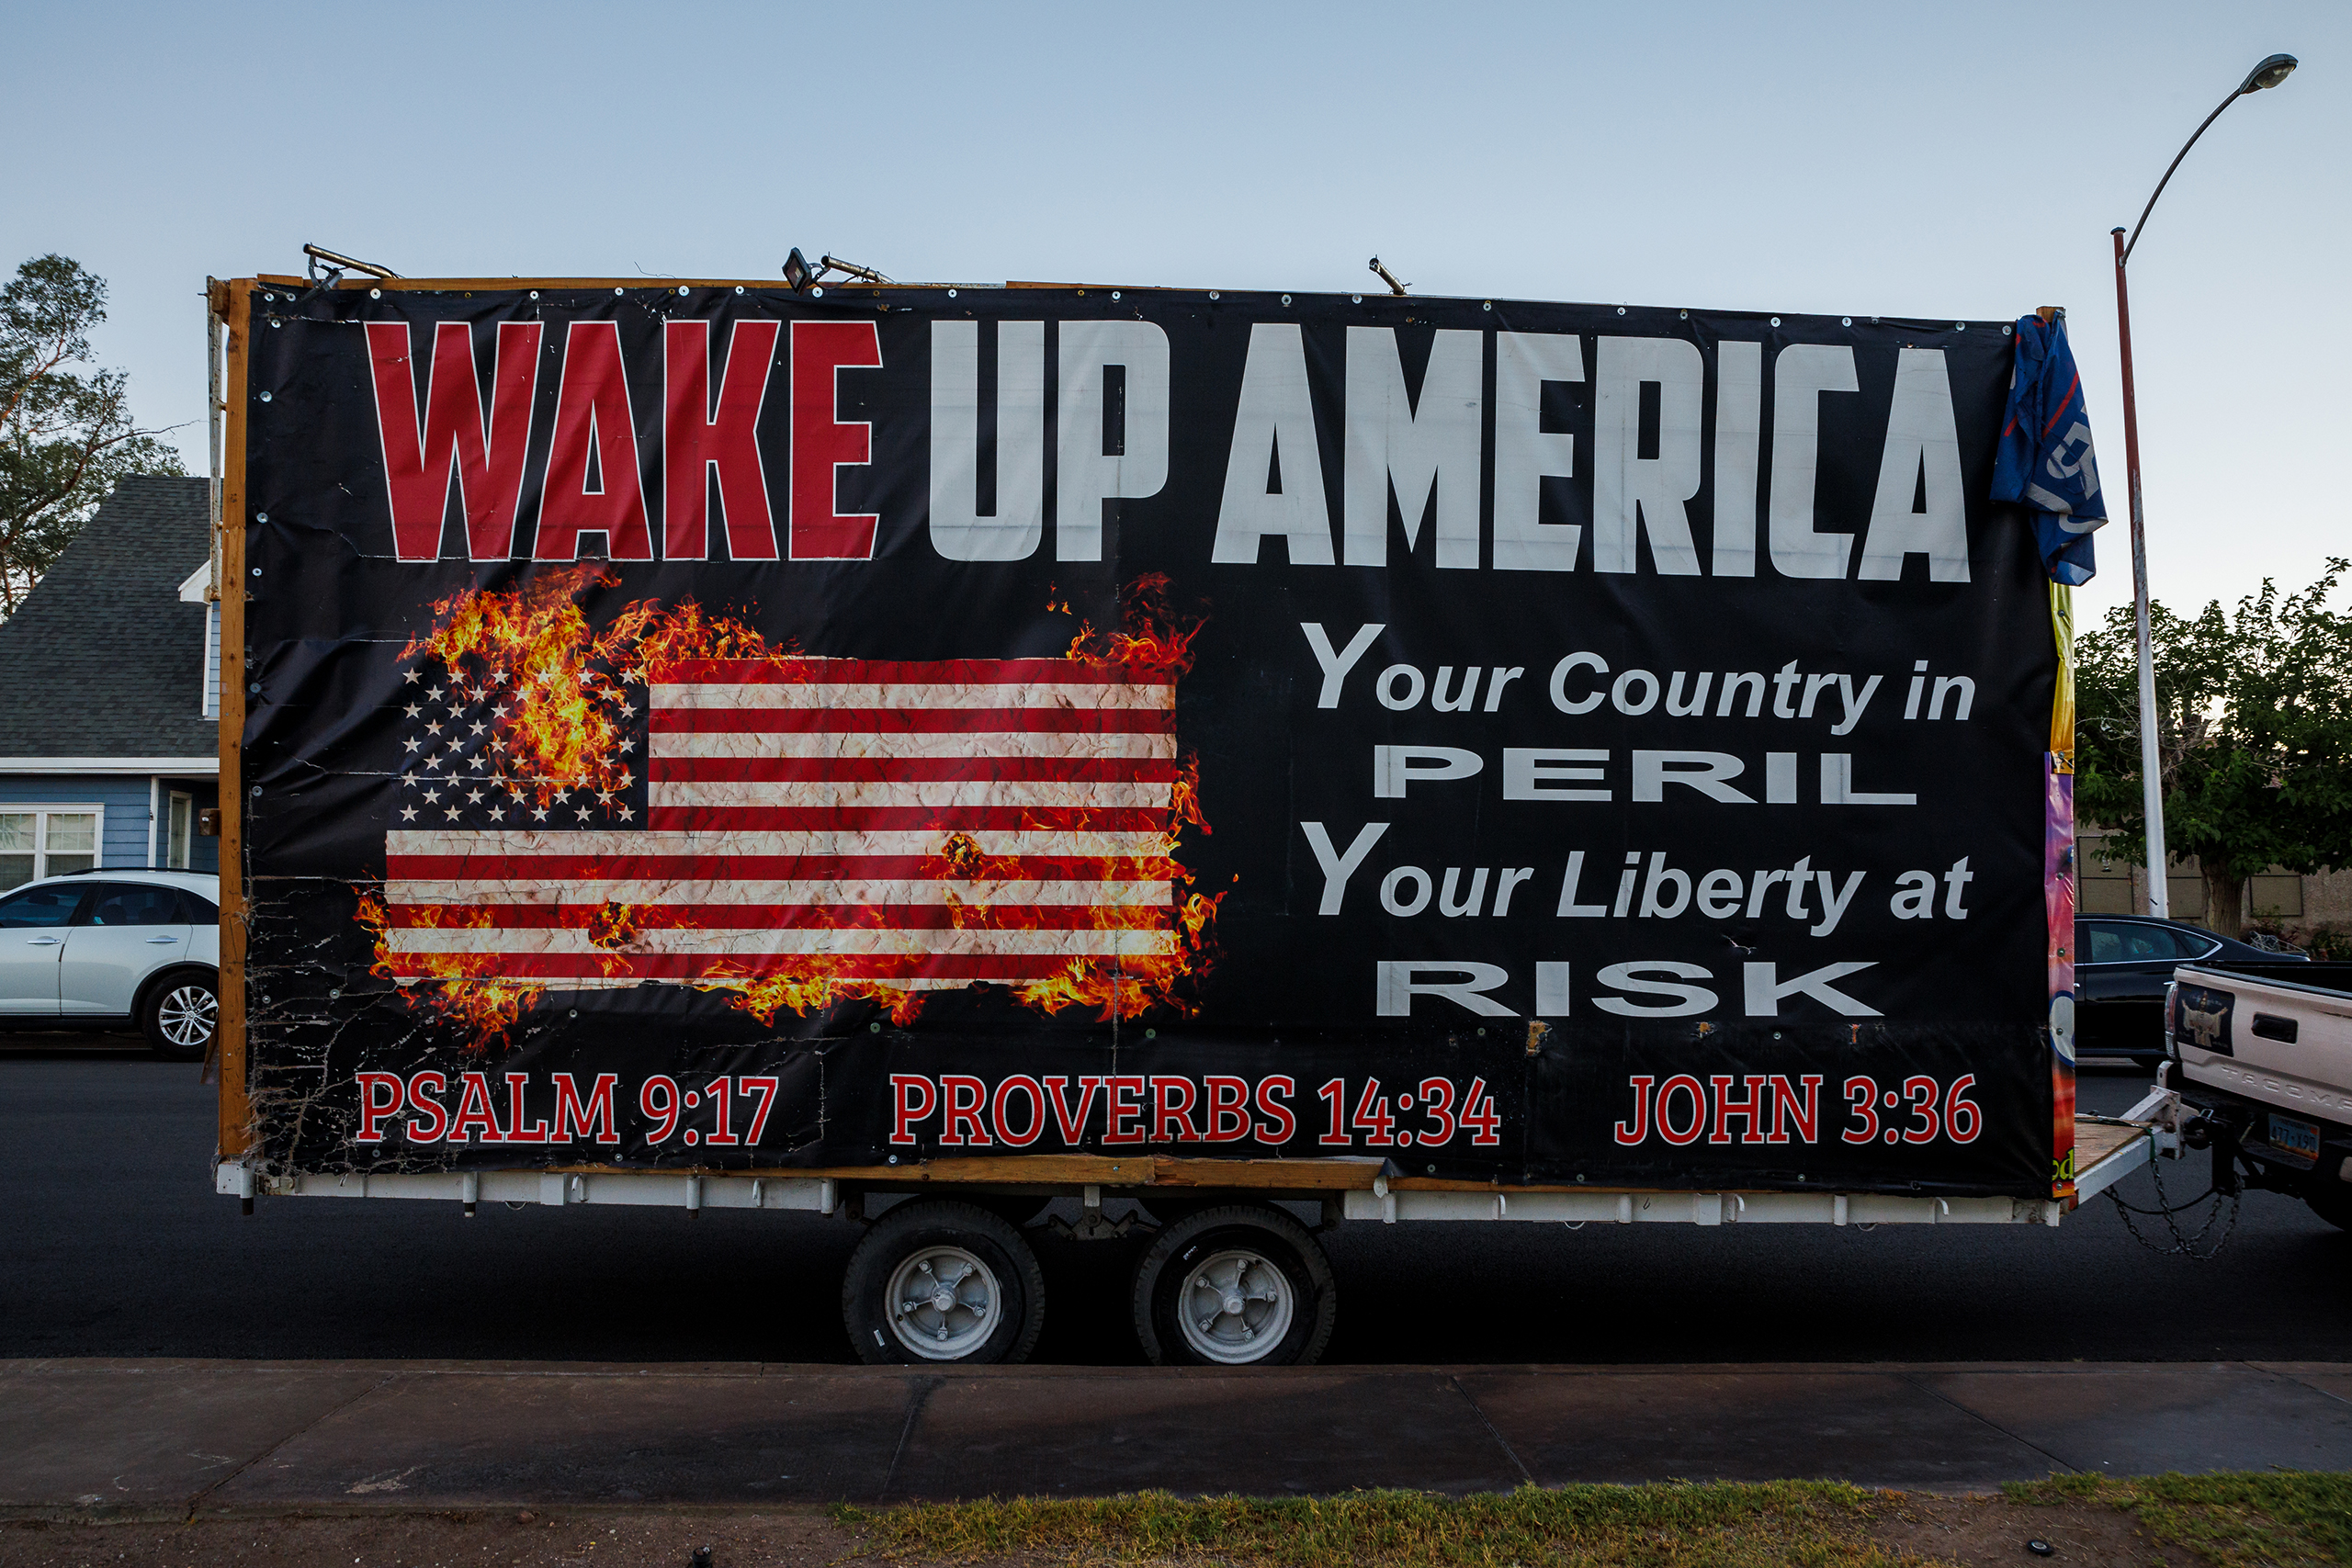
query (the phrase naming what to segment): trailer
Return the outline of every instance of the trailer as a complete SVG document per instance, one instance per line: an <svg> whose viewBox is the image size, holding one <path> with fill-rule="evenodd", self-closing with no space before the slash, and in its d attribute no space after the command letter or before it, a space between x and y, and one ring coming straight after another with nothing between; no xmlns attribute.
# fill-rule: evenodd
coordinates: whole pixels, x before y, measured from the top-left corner
<svg viewBox="0 0 2352 1568"><path fill-rule="evenodd" d="M1339 1224L2056 1224L2070 1208L2183 1143L2168 1090L2115 1122L2074 1108L2071 599L2051 566L2081 535L2050 487L2098 485L2077 389L2017 417L2064 349L2061 312L1974 321L1123 286L843 283L800 265L786 280L240 278L209 288L218 404L223 909L218 1191L243 1200L334 1197L823 1212L865 1225L842 1289L848 1341L868 1361L1017 1361L1040 1331L1045 1285L1024 1229L1044 1217L1078 1237L1135 1239L1137 1338L1155 1363L1309 1362L1330 1336L1337 1295L1318 1234Z"/></svg>

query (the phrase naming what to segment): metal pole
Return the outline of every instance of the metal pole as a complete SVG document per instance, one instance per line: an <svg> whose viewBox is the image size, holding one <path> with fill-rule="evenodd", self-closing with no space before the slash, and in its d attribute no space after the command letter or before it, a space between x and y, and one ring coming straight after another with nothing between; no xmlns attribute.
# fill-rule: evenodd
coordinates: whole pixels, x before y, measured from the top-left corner
<svg viewBox="0 0 2352 1568"><path fill-rule="evenodd" d="M2158 722L2150 627L2150 608L2128 298L2125 231L2120 226L2113 231L2126 459L2138 665L2138 705L2147 850L2147 914L2156 918L2169 918Z"/></svg>
<svg viewBox="0 0 2352 1568"><path fill-rule="evenodd" d="M2257 62L2238 86L2202 121L2168 166L2127 240L2123 228L2113 229L2134 596L2139 687L2138 700L2148 879L2147 904L2150 916L2168 919L2167 861L2163 815L2163 784L2150 626L2150 610L2127 286L2127 261L2158 198L2187 155L2211 125L2238 98L2278 85L2298 67L2294 57L2277 52Z"/></svg>

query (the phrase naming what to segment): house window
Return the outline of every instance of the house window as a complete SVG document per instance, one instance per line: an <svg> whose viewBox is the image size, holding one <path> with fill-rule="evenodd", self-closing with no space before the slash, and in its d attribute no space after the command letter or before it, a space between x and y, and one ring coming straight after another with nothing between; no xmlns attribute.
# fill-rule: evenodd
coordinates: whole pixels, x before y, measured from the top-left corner
<svg viewBox="0 0 2352 1568"><path fill-rule="evenodd" d="M2275 866L2251 877L2245 897L2245 914L2251 919L2299 919L2304 915L2301 877Z"/></svg>
<svg viewBox="0 0 2352 1568"><path fill-rule="evenodd" d="M0 807L0 891L37 878L89 869L97 864L101 808L84 806Z"/></svg>
<svg viewBox="0 0 2352 1568"><path fill-rule="evenodd" d="M194 811L192 795L174 791L168 797L165 863L166 868L185 870L190 868Z"/></svg>

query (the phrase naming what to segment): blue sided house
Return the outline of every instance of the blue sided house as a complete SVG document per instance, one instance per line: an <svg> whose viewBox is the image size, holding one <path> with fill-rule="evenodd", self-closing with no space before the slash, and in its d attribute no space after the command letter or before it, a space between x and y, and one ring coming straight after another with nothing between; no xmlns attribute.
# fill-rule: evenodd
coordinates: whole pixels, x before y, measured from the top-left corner
<svg viewBox="0 0 2352 1568"><path fill-rule="evenodd" d="M198 814L218 805L219 606L210 588L209 480L175 477L123 479L0 633L0 891L38 877L100 866L168 868L216 873L218 840L198 832Z"/></svg>

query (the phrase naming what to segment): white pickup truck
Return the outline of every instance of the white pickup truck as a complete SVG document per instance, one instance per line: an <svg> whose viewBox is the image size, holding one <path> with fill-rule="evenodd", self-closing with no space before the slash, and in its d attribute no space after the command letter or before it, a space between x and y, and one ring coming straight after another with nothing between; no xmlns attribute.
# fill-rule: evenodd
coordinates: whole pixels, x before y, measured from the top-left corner
<svg viewBox="0 0 2352 1568"><path fill-rule="evenodd" d="M2217 1187L2226 1190L2240 1168L2251 1185L2303 1198L2319 1215L2339 1227L2352 1230L2352 964L2206 962L2178 966L2167 994L2165 1018L2174 1088L2194 1114L2181 1121L2181 1137L2190 1147L2214 1147Z"/></svg>

